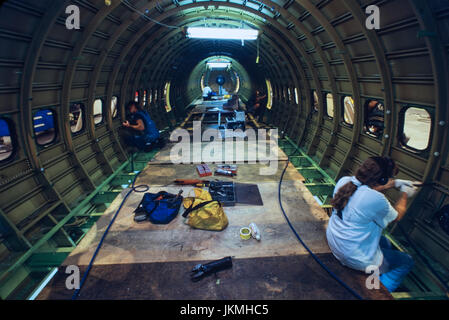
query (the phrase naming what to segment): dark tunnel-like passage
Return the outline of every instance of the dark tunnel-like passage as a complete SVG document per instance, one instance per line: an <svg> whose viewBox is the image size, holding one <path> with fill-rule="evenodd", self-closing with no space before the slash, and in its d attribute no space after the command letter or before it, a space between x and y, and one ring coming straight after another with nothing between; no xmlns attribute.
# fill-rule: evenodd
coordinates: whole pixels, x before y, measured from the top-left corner
<svg viewBox="0 0 449 320"><path fill-rule="evenodd" d="M133 100L148 111L161 133L167 134L184 121L207 84L215 92L231 96L237 93L242 105L249 105L257 90L267 95L263 112L255 123L261 127L278 128L284 143L288 140L302 154L291 152L297 167L305 166L304 175L323 209L327 209L335 182L343 176L352 175L361 163L370 156L389 156L397 162L400 178L424 182L425 186L411 203L401 226L440 273L447 286L449 277L449 236L437 220L437 212L449 203L449 78L449 3L445 0L278 0L268 1L246 0L201 1L189 0L6 0L0 8L0 299L24 299L32 297L42 283L79 243L104 210L112 203L134 172L151 159L149 152L136 162L137 169L128 170L132 153L119 134L127 117L125 105ZM421 262L397 298L440 298L446 295ZM188 36L188 27L250 29L259 31L256 40L197 39ZM373 12L365 9L373 5L379 9L380 28L370 28ZM395 226L388 230L404 248L407 242ZM400 195L395 189L386 193L392 201ZM229 63L226 67L213 68L209 64L214 62ZM223 86L216 83L219 76L224 78Z"/></svg>

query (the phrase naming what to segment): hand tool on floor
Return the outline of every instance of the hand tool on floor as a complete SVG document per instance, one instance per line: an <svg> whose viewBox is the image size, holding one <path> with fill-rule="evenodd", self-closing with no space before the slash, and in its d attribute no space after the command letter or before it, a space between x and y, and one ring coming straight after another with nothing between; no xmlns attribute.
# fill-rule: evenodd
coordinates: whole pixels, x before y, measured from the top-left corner
<svg viewBox="0 0 449 320"><path fill-rule="evenodd" d="M225 176L234 177L235 175L232 171L228 170L221 169L217 169L215 172L215 175L221 175Z"/></svg>
<svg viewBox="0 0 449 320"><path fill-rule="evenodd" d="M202 165L197 165L197 171L200 177L211 176L212 174L211 170L210 169L207 164L200 164Z"/></svg>
<svg viewBox="0 0 449 320"><path fill-rule="evenodd" d="M216 273L223 270L228 269L232 267L232 258L230 257L225 257L225 258L207 263L208 264L199 264L194 267L191 272L191 280L195 282L200 280L204 277L208 275Z"/></svg>
<svg viewBox="0 0 449 320"><path fill-rule="evenodd" d="M211 181L206 180L192 179L177 179L173 182L177 185L189 185L197 187L202 187L209 186L210 182Z"/></svg>
<svg viewBox="0 0 449 320"><path fill-rule="evenodd" d="M211 195L213 200L216 200L223 204L223 206L234 206L236 201L234 182L220 181L212 181L209 185L209 191Z"/></svg>

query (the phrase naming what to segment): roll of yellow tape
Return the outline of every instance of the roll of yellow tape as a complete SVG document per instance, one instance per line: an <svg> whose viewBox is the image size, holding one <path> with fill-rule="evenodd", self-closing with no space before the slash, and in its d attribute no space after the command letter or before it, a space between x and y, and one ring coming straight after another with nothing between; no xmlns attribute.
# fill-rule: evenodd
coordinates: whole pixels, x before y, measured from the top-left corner
<svg viewBox="0 0 449 320"><path fill-rule="evenodd" d="M244 227L240 229L240 237L245 240L247 240L251 238L251 229L248 228L248 227Z"/></svg>

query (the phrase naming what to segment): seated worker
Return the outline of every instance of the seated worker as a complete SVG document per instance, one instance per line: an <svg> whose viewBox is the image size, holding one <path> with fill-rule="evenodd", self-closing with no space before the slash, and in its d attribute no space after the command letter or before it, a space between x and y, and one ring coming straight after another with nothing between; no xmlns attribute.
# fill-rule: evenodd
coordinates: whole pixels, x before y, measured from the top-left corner
<svg viewBox="0 0 449 320"><path fill-rule="evenodd" d="M211 100L212 93L212 89L208 86L205 86L203 90L203 92L202 96L204 101Z"/></svg>
<svg viewBox="0 0 449 320"><path fill-rule="evenodd" d="M147 112L136 105L136 102L130 102L127 106L127 110L130 113L129 120L123 122L123 125L126 129L124 136L125 141L128 145L136 147L141 150L146 151L150 150L154 144L158 141L160 135L158 130L155 124L152 120Z"/></svg>
<svg viewBox="0 0 449 320"><path fill-rule="evenodd" d="M356 270L372 273L374 269L368 270L367 267L378 268L381 283L392 293L397 288L413 266L413 260L408 254L393 249L387 238L382 236L382 232L391 222L401 220L405 214L406 210L407 199L413 196L416 192L413 182L405 180L391 179L398 171L395 162L391 159L384 157L370 157L358 169L355 176L342 177L336 184L332 201L333 209L326 233L328 244L333 254L343 265ZM394 208L381 192L394 187L400 189L401 195Z"/></svg>
<svg viewBox="0 0 449 320"><path fill-rule="evenodd" d="M379 137L383 134L384 126L384 106L379 102L375 100L372 100L367 103L366 108L366 122L365 120L366 131L378 137Z"/></svg>

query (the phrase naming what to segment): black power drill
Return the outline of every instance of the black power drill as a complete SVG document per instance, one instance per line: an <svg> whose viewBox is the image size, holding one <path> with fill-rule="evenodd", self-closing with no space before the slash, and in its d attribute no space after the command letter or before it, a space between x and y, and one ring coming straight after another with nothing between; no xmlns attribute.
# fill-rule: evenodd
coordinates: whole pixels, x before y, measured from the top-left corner
<svg viewBox="0 0 449 320"><path fill-rule="evenodd" d="M195 282L200 280L204 277L208 275L216 273L223 270L228 269L232 267L232 258L230 257L225 257L225 258L207 263L208 264L199 264L194 267L191 272L191 280Z"/></svg>

